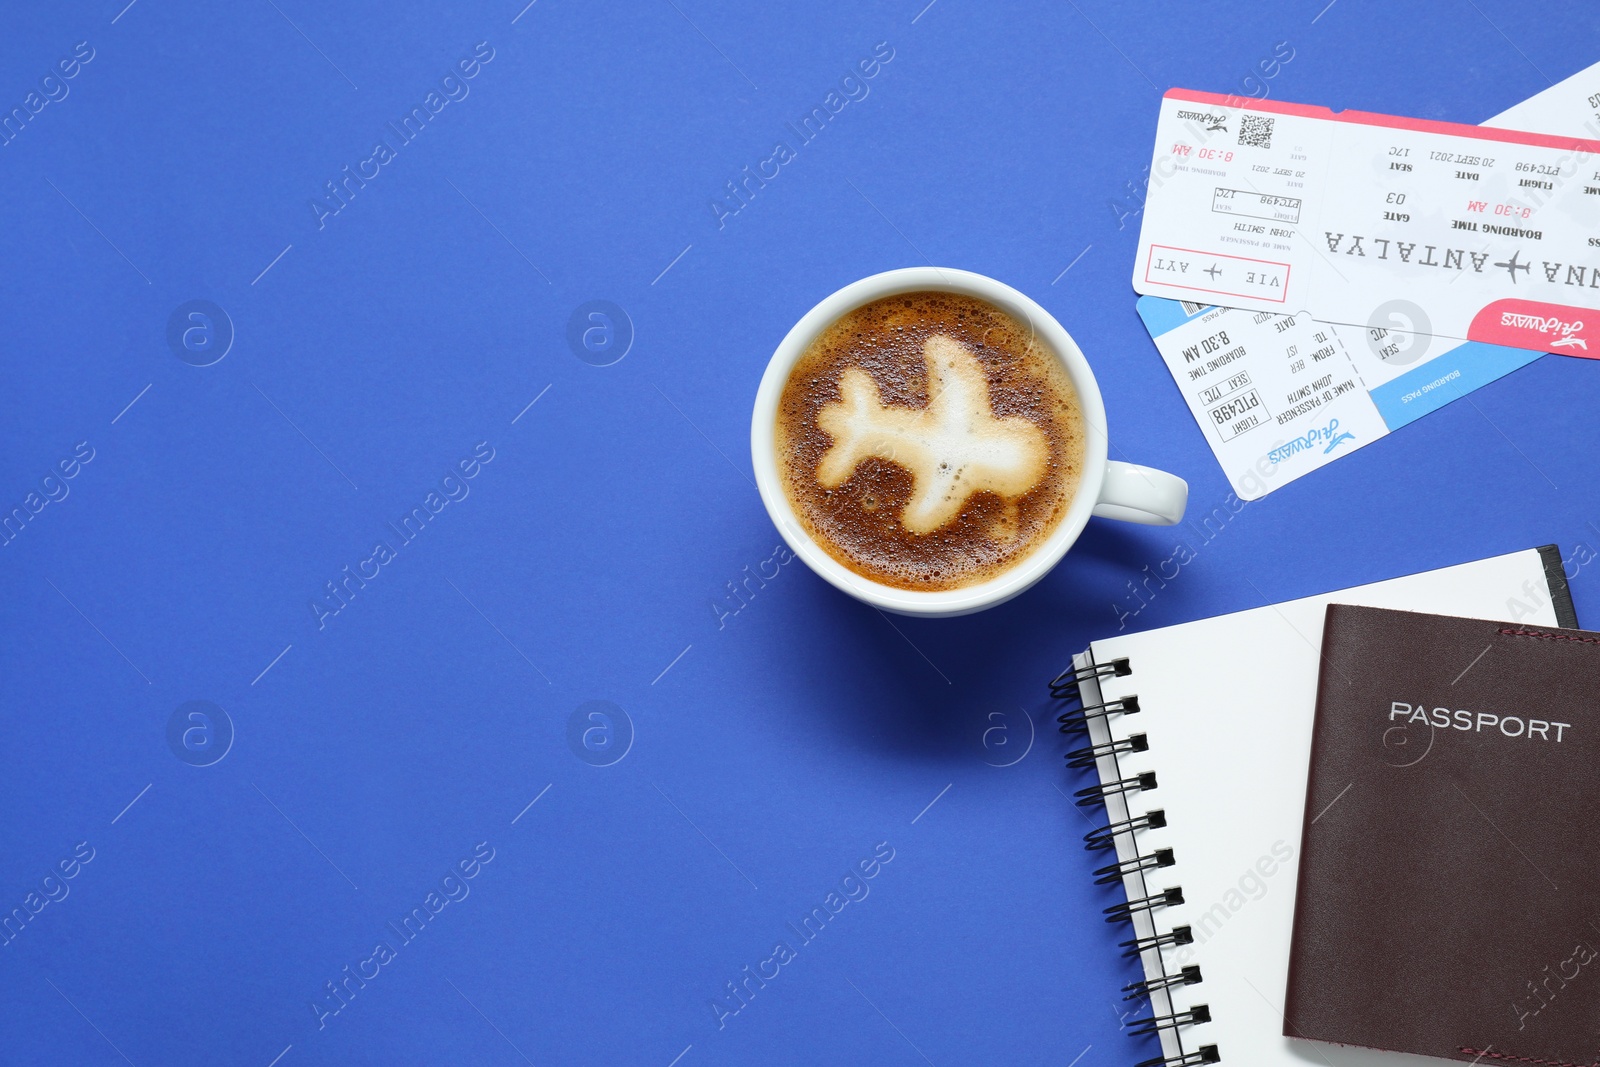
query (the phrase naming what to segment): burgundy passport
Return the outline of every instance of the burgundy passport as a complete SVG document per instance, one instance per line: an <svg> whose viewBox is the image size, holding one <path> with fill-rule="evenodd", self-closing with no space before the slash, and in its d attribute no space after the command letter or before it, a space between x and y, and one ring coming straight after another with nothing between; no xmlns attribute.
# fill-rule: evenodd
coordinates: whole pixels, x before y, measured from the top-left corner
<svg viewBox="0 0 1600 1067"><path fill-rule="evenodd" d="M1600 634L1332 604L1326 615L1285 1012L1285 1035L1484 1063L1600 1067Z"/></svg>

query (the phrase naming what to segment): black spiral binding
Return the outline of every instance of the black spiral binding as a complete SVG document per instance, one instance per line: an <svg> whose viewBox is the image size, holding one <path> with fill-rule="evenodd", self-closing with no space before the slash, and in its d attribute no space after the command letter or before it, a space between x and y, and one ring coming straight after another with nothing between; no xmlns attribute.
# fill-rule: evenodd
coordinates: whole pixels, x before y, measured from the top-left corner
<svg viewBox="0 0 1600 1067"><path fill-rule="evenodd" d="M1138 775L1077 790L1074 794L1080 806L1088 807L1102 802L1112 794L1154 790L1157 786L1156 777L1152 770Z"/></svg>
<svg viewBox="0 0 1600 1067"><path fill-rule="evenodd" d="M1140 911L1153 911L1163 907L1174 906L1184 903L1182 887L1169 887L1161 892L1140 898L1133 898L1103 909L1107 923L1131 921L1133 914Z"/></svg>
<svg viewBox="0 0 1600 1067"><path fill-rule="evenodd" d="M1220 1062L1221 1058L1216 1045L1207 1044L1193 1052L1176 1059L1161 1057L1156 1057L1139 1062L1135 1067L1199 1067Z"/></svg>
<svg viewBox="0 0 1600 1067"><path fill-rule="evenodd" d="M1125 698L1092 705L1084 705L1058 716L1059 729L1063 734L1082 729L1086 730L1090 719L1106 717L1115 712L1125 714L1135 714L1140 710L1137 695L1131 695Z"/></svg>
<svg viewBox="0 0 1600 1067"><path fill-rule="evenodd" d="M1113 714L1136 714L1140 709L1137 695L1085 704L1081 683L1131 675L1133 669L1125 657L1112 662L1065 670L1048 684L1053 698L1076 703L1058 717L1061 733L1088 731L1093 719L1108 719ZM1098 827L1085 835L1085 847L1093 852L1113 849L1120 835L1167 826L1166 811L1158 808ZM1149 751L1150 745L1145 733L1134 734L1072 749L1065 756L1069 768L1094 768L1102 758ZM1095 869L1095 884L1114 884L1130 876L1174 866L1173 849L1161 848ZM1110 796L1119 794L1126 798L1158 788L1155 772L1147 771L1075 791L1076 804L1086 807L1104 803ZM1103 909L1107 923L1131 922L1138 912L1150 913L1185 902L1182 886L1172 886L1140 898L1132 898ZM1211 1021L1209 1005L1201 1004L1182 1010L1131 1021L1128 1028L1135 1035L1151 1035ZM1153 992L1200 984L1203 980L1199 965L1186 965L1177 973L1135 982L1123 988L1127 1000L1146 998ZM1185 924L1165 932L1121 942L1124 957L1137 958L1149 950L1195 943L1192 929ZM1201 1067L1222 1061L1216 1045L1208 1044L1174 1057L1158 1056L1141 1062L1135 1067Z"/></svg>
<svg viewBox="0 0 1600 1067"><path fill-rule="evenodd" d="M1118 944L1124 949L1123 956L1127 958L1136 958L1145 951L1167 945L1188 945L1194 942L1193 930L1187 925L1179 925L1166 933L1143 938L1136 938Z"/></svg>
<svg viewBox="0 0 1600 1067"><path fill-rule="evenodd" d="M1165 976L1155 979L1147 979L1128 984L1124 988L1124 1000L1133 1000L1147 997L1151 991L1183 985L1197 984L1203 980L1198 965L1188 965L1183 967L1179 973Z"/></svg>
<svg viewBox="0 0 1600 1067"><path fill-rule="evenodd" d="M1173 851L1169 848L1159 849L1149 855L1139 855L1133 859L1103 866L1095 871L1095 884L1102 885L1119 882L1130 874L1174 865Z"/></svg>
<svg viewBox="0 0 1600 1067"><path fill-rule="evenodd" d="M1103 665L1079 669L1069 668L1050 681L1049 686L1052 696L1061 700L1080 697L1079 682L1086 680L1097 680L1107 677L1122 677L1132 672L1125 657Z"/></svg>
<svg viewBox="0 0 1600 1067"><path fill-rule="evenodd" d="M1134 1021L1128 1025L1129 1032L1140 1036L1154 1034L1163 1029L1174 1029L1180 1026L1197 1024L1210 1021L1210 1013L1207 1005L1201 1004L1183 1012L1177 1012Z"/></svg>
<svg viewBox="0 0 1600 1067"><path fill-rule="evenodd" d="M1095 766L1100 757L1127 752L1142 752L1148 750L1148 741L1143 733L1135 733L1125 738L1097 745L1086 746L1073 750L1066 754L1067 766L1074 768L1085 768Z"/></svg>
<svg viewBox="0 0 1600 1067"><path fill-rule="evenodd" d="M1087 849L1097 852L1114 847L1116 835L1140 829L1164 828L1167 824L1164 809L1154 809L1140 816L1099 827L1084 835Z"/></svg>

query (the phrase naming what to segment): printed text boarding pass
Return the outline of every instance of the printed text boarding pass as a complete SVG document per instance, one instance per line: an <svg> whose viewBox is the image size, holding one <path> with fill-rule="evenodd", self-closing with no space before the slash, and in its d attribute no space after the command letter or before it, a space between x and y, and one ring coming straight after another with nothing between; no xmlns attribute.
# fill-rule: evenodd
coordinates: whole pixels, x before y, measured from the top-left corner
<svg viewBox="0 0 1600 1067"><path fill-rule="evenodd" d="M1133 285L1142 294L1288 314L1305 311L1320 320L1600 358L1600 141L1347 111L1173 89L1163 99Z"/></svg>

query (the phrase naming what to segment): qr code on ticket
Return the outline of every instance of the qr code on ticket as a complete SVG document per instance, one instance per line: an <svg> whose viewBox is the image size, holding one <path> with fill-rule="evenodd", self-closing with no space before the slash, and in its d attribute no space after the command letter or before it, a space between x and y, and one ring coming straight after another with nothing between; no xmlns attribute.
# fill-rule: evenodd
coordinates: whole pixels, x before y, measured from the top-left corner
<svg viewBox="0 0 1600 1067"><path fill-rule="evenodd" d="M1274 117L1245 114L1241 116L1241 120L1238 136L1238 145L1271 149L1274 124Z"/></svg>

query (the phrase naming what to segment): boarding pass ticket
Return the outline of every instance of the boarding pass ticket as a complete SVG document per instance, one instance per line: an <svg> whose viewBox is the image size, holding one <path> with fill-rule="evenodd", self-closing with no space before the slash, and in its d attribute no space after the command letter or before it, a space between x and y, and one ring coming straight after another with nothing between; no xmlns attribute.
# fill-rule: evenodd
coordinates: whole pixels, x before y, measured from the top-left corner
<svg viewBox="0 0 1600 1067"><path fill-rule="evenodd" d="M1540 357L1537 351L1403 332L1413 318L1403 309L1373 327L1361 328L1321 322L1304 313L1255 312L1144 295L1137 307L1216 457L1241 500L1256 499ZM1600 132L1600 63L1488 120L1486 126L1554 133Z"/></svg>
<svg viewBox="0 0 1600 1067"><path fill-rule="evenodd" d="M1134 275L1134 289L1143 294L1287 314L1306 312L1318 320L1600 358L1600 140L1470 126L1173 89L1163 99Z"/></svg>

